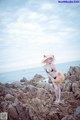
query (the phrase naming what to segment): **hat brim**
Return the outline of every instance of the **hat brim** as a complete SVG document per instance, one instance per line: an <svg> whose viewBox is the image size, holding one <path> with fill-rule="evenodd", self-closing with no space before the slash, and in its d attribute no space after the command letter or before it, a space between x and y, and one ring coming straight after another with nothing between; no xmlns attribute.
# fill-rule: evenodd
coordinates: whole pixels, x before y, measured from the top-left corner
<svg viewBox="0 0 80 120"><path fill-rule="evenodd" d="M46 61L46 60L50 59L54 60L54 57L53 56L49 56L45 58L42 60L42 63L45 63Z"/></svg>

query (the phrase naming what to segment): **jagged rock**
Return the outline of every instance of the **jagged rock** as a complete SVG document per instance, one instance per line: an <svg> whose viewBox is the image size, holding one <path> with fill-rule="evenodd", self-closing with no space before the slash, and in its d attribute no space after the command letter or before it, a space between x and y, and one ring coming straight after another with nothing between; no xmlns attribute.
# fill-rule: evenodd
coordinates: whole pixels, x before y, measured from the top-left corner
<svg viewBox="0 0 80 120"><path fill-rule="evenodd" d="M19 120L19 117L16 109L13 105L9 105L8 108L8 119L11 120L15 120L13 119L18 120Z"/></svg>
<svg viewBox="0 0 80 120"><path fill-rule="evenodd" d="M49 90L53 90L52 84L51 86L49 83L48 83L44 81L39 81L37 85L35 86L39 88L43 88L49 91Z"/></svg>
<svg viewBox="0 0 80 120"><path fill-rule="evenodd" d="M74 116L76 120L80 120L80 106L78 106L75 111L74 114Z"/></svg>
<svg viewBox="0 0 80 120"><path fill-rule="evenodd" d="M80 79L80 67L76 66L78 67L70 67L68 73L67 73L65 78L68 79L72 80L73 81L79 81Z"/></svg>
<svg viewBox="0 0 80 120"><path fill-rule="evenodd" d="M71 67L69 68L69 72L67 72L71 75L73 75L77 73L80 73L80 67L78 66L74 66L76 67Z"/></svg>
<svg viewBox="0 0 80 120"><path fill-rule="evenodd" d="M53 112L50 112L48 116L47 115L47 120L60 120L57 114Z"/></svg>
<svg viewBox="0 0 80 120"><path fill-rule="evenodd" d="M31 120L29 113L29 108L28 108L25 106L24 106L20 103L16 104L10 104L8 107L8 114L9 120Z"/></svg>
<svg viewBox="0 0 80 120"><path fill-rule="evenodd" d="M15 97L14 96L10 94L6 94L5 96L5 100L14 101L15 99Z"/></svg>
<svg viewBox="0 0 80 120"><path fill-rule="evenodd" d="M64 101L74 99L74 96L72 92L69 92L65 91L67 92L62 92L62 97L61 95L62 100L66 100Z"/></svg>
<svg viewBox="0 0 80 120"><path fill-rule="evenodd" d="M32 85L27 85L23 90L23 92L33 92L37 91L37 87L36 87Z"/></svg>
<svg viewBox="0 0 80 120"><path fill-rule="evenodd" d="M16 105L16 109L19 116L18 119L23 120L31 120L31 118L29 114L29 107L28 109L25 105L24 107L21 103L19 103Z"/></svg>
<svg viewBox="0 0 80 120"><path fill-rule="evenodd" d="M71 92L72 90L72 81L68 79L66 79L62 85L62 89L63 91L67 91Z"/></svg>
<svg viewBox="0 0 80 120"><path fill-rule="evenodd" d="M43 88L39 88L37 92L37 97L41 99L41 100L45 100L44 101L48 99L52 99L52 97L49 93L48 91Z"/></svg>
<svg viewBox="0 0 80 120"><path fill-rule="evenodd" d="M80 89L77 89L74 94L74 95L76 99L80 99Z"/></svg>
<svg viewBox="0 0 80 120"><path fill-rule="evenodd" d="M69 115L68 115L64 117L60 120L75 120L74 117L75 116Z"/></svg>
<svg viewBox="0 0 80 120"><path fill-rule="evenodd" d="M12 83L13 84L15 88L21 88L19 89L23 88L23 84L22 86L21 82L17 81Z"/></svg>
<svg viewBox="0 0 80 120"><path fill-rule="evenodd" d="M78 90L79 86L79 82L77 81L76 81L72 83L72 92L74 93Z"/></svg>
<svg viewBox="0 0 80 120"><path fill-rule="evenodd" d="M69 73L65 74L65 79L61 87L62 92L61 93L61 99L62 103L58 105L54 104L55 94L53 86L47 82L46 83L44 77L39 75L35 75L33 79L31 81L27 81L24 77L20 82L15 82L11 84L0 84L0 112L4 111L8 112L9 118L9 120L67 120L74 120L74 116L73 116L76 109L76 107L80 106L80 67L71 67L68 72ZM79 120L79 114L75 116L78 116L78 120Z"/></svg>
<svg viewBox="0 0 80 120"><path fill-rule="evenodd" d="M43 76L37 74L33 77L32 81L38 82L45 79Z"/></svg>
<svg viewBox="0 0 80 120"><path fill-rule="evenodd" d="M28 80L24 77L19 81L22 82L28 82Z"/></svg>

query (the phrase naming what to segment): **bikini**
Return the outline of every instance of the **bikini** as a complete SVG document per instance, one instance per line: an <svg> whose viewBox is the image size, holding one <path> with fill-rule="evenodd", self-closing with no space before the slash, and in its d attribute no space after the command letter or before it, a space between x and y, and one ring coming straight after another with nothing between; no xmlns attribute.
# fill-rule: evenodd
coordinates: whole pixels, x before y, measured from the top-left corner
<svg viewBox="0 0 80 120"><path fill-rule="evenodd" d="M49 75L49 73L54 71L57 72L53 69L52 68L50 72L48 72L46 68L46 71ZM58 77L53 77L55 79Z"/></svg>

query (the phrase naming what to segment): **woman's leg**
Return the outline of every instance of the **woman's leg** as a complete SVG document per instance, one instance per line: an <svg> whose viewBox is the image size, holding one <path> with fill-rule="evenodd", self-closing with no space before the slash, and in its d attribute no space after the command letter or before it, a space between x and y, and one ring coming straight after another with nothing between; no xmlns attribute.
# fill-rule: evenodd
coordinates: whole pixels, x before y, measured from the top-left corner
<svg viewBox="0 0 80 120"><path fill-rule="evenodd" d="M58 85L54 84L55 92L56 99L55 102L59 103L60 101L61 96L61 92L60 85Z"/></svg>
<svg viewBox="0 0 80 120"><path fill-rule="evenodd" d="M58 91L58 87L54 82L54 87L56 99L55 102L58 102L58 95L59 97Z"/></svg>
<svg viewBox="0 0 80 120"><path fill-rule="evenodd" d="M58 85L58 102L60 102L61 96L61 92L60 85Z"/></svg>

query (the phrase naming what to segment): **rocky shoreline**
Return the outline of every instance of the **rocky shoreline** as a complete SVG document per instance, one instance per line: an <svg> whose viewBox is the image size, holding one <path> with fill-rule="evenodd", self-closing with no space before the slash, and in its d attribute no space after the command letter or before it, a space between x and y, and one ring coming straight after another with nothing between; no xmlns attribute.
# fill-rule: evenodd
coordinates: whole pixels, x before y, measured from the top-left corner
<svg viewBox="0 0 80 120"><path fill-rule="evenodd" d="M54 91L54 87L53 89L52 84L46 82L44 77L36 74L33 79L29 81L25 78L17 82L11 83L13 84L7 84L9 83L4 84L0 83L0 113L5 112L9 113L8 114L8 120L80 120L80 67L78 66L74 66L76 67L70 67L68 72L65 75L65 79L61 86L62 94L61 98L62 102L61 104L57 105L54 104L55 96Z"/></svg>

